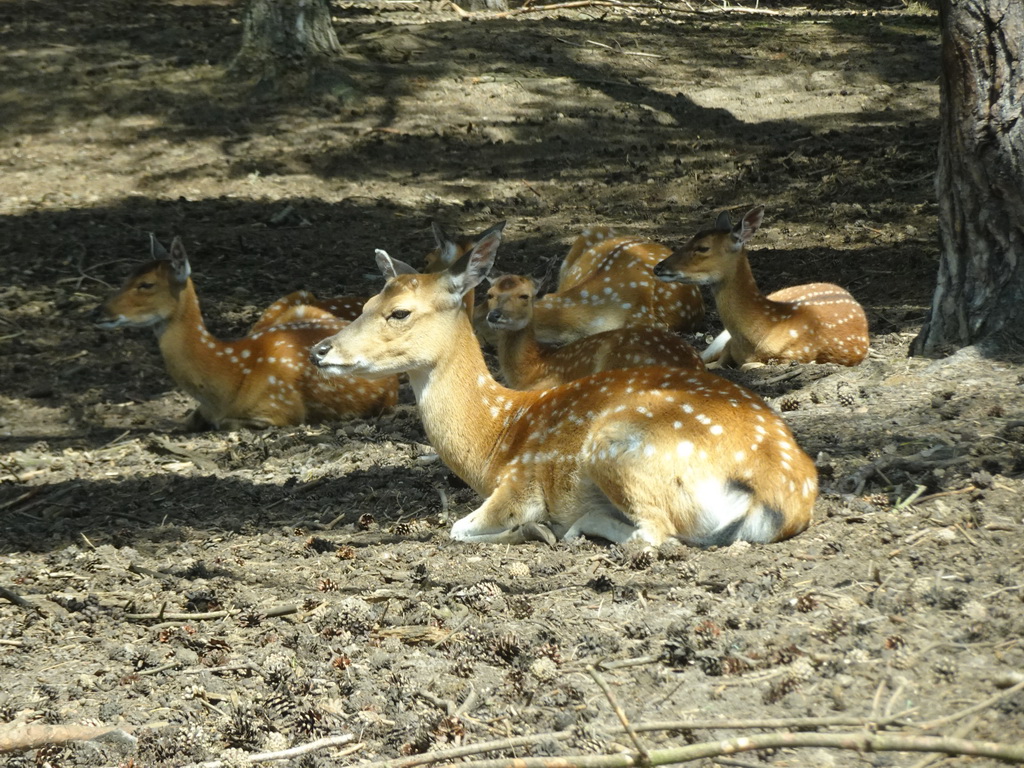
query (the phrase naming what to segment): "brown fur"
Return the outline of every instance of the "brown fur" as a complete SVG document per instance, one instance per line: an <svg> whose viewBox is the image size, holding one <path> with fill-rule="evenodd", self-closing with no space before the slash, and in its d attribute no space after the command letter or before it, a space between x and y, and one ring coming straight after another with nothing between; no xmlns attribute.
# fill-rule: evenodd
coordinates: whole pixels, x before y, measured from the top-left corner
<svg viewBox="0 0 1024 768"><path fill-rule="evenodd" d="M139 267L102 307L103 327L154 326L167 369L175 383L199 401L195 426L204 424L218 428L299 424L356 415L375 415L397 403L397 378L375 381L346 377L328 377L309 362L308 348L349 323L320 313L315 320L272 325L229 343L216 338L206 329L180 240L174 239L169 259L157 259Z"/></svg>
<svg viewBox="0 0 1024 768"><path fill-rule="evenodd" d="M408 267L378 251L378 261L390 279L357 320L312 350L316 363L340 373L374 376L408 373L428 438L446 464L486 499L478 509L455 524L451 535L464 541L522 542L521 526L543 523L559 537L585 533L619 541L636 537L655 546L671 535L695 544L724 544L737 539L768 541L795 535L808 525L817 491L815 464L796 444L785 422L755 394L731 382L703 372L653 367L604 372L546 391L518 392L498 385L488 371L460 300L485 276L493 262L501 229L493 228L448 271L430 275L410 274Z"/></svg>
<svg viewBox="0 0 1024 768"><path fill-rule="evenodd" d="M669 330L655 326L638 326L607 331L583 338L561 347L542 345L537 341L533 325L535 285L529 277L506 275L493 282L487 294L487 320L496 333L499 362L505 382L514 389L547 389L602 371L656 365L703 370L704 364L692 346Z"/></svg>
<svg viewBox="0 0 1024 768"><path fill-rule="evenodd" d="M730 228L727 215L723 215L715 228L700 231L681 248L656 266L655 273L660 280L712 286L717 307L728 335L713 342L703 357L710 367L764 363L775 360L856 365L868 355L869 343L867 319L862 307L845 289L827 282L788 287L764 297L758 289L749 265L746 243L760 225L764 210L761 206L750 210L734 228Z"/></svg>

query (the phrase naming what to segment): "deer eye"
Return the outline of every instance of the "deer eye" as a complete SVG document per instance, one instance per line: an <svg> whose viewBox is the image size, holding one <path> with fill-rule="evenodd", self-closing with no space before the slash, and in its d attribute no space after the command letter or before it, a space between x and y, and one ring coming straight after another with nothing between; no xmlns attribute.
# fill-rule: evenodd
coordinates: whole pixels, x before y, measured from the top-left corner
<svg viewBox="0 0 1024 768"><path fill-rule="evenodd" d="M526 301L530 299L529 295L523 294L519 296L519 300Z"/></svg>
<svg viewBox="0 0 1024 768"><path fill-rule="evenodd" d="M388 319L402 320L406 318L411 314L410 310L402 309L396 309L392 311L388 317Z"/></svg>
<svg viewBox="0 0 1024 768"><path fill-rule="evenodd" d="M156 284L152 282L142 282L137 285L137 290L151 290Z"/></svg>
<svg viewBox="0 0 1024 768"><path fill-rule="evenodd" d="M698 253L706 253L710 251L710 247L706 245L699 245L694 247L694 251Z"/></svg>

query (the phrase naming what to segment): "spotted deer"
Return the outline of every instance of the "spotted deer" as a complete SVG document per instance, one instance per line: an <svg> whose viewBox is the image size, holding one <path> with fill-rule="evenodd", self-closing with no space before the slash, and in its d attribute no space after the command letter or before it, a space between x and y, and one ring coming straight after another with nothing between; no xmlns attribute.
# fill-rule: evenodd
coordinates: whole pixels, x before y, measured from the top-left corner
<svg viewBox="0 0 1024 768"><path fill-rule="evenodd" d="M737 541L766 542L790 537L807 527L818 490L815 465L797 445L785 422L752 391L705 372L653 367L599 373L553 389L523 392L504 388L489 373L463 305L463 297L486 277L493 264L503 224L485 231L473 248L442 273L424 274L378 250L376 261L388 279L382 291L368 301L360 318L311 349L311 360L332 374L374 377L408 373L427 436L444 462L485 499L482 505L453 525L452 538L472 542L518 543L538 536L551 541L589 534L620 542L633 538L654 546L673 536L700 547Z"/></svg>
<svg viewBox="0 0 1024 768"><path fill-rule="evenodd" d="M620 236L607 226L585 229L573 244L561 267L558 289L537 300L534 309L534 327L538 341L551 344L564 344L596 333L631 326L662 326L677 332L689 332L697 329L703 321L704 308L699 288L685 285L671 285L669 290L652 276L652 267L671 253L667 247L641 238Z"/></svg>
<svg viewBox="0 0 1024 768"><path fill-rule="evenodd" d="M267 307L250 329L250 334L264 330L272 326L295 322L307 322L311 320L329 320L333 317L344 320L353 320L361 313L365 298L347 296L321 300L309 291L299 290L291 293L277 300Z"/></svg>
<svg viewBox="0 0 1024 768"><path fill-rule="evenodd" d="M745 366L777 360L855 365L865 360L869 347L868 325L864 310L848 291L831 283L812 283L785 288L765 296L760 293L751 271L746 248L747 243L763 222L764 205L752 209L733 227L727 212L720 214L713 228L699 231L682 248L655 266L654 273L661 281L711 286L725 331L714 339L702 356L709 367Z"/></svg>
<svg viewBox="0 0 1024 768"><path fill-rule="evenodd" d="M298 290L280 298L267 307L250 329L252 333L283 323L307 321L311 319L324 319L331 315L346 320L354 320L361 312L366 298L347 296L320 299L310 291ZM453 262L477 241L471 236L450 236L438 222L432 222L432 231L435 237L436 247L427 253L424 259L427 272L440 271ZM467 308L472 308L473 295L469 294Z"/></svg>
<svg viewBox="0 0 1024 768"><path fill-rule="evenodd" d="M188 422L191 428L231 429L246 426L290 425L353 416L377 415L397 402L397 377L391 376L372 381L350 376L330 377L309 362L309 348L349 323L334 317L272 325L235 341L221 341L207 330L192 280L189 262L180 238L175 238L169 252L151 237L152 260L138 267L101 309L101 328L153 327L168 371L176 383L200 403Z"/></svg>
<svg viewBox="0 0 1024 768"><path fill-rule="evenodd" d="M486 320L497 334L498 359L505 383L513 389L524 390L548 389L601 371L657 365L703 370L704 365L695 349L681 338L665 328L653 326L638 326L606 331L580 339L558 348L538 343L532 324L536 285L530 277L515 275L506 275L492 281L487 293Z"/></svg>

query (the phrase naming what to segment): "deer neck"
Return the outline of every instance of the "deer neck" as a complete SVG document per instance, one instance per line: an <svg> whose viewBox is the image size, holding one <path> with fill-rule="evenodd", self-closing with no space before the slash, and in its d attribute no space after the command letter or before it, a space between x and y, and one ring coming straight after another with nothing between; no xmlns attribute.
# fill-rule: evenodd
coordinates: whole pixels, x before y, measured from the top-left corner
<svg viewBox="0 0 1024 768"><path fill-rule="evenodd" d="M525 382L533 381L544 373L544 349L537 340L533 320L520 330L499 331L497 337L497 347L499 363L507 385L517 389Z"/></svg>
<svg viewBox="0 0 1024 768"><path fill-rule="evenodd" d="M434 365L409 373L427 438L446 465L481 495L489 495L495 487L497 474L501 468L492 466L495 450L519 411L535 399L534 395L507 389L496 382L488 370L468 317L461 310L457 316L455 333L444 336L446 347Z"/></svg>
<svg viewBox="0 0 1024 768"><path fill-rule="evenodd" d="M541 299L535 304L531 326L534 330L535 336L539 332L540 337L547 343L562 344L596 331L589 327L589 318L584 317L584 309L555 293ZM579 326L588 326L580 330Z"/></svg>
<svg viewBox="0 0 1024 768"><path fill-rule="evenodd" d="M173 314L157 331L160 349L169 374L179 386L206 406L216 409L228 400L241 382L241 366L230 364L229 345L210 334L205 325L192 281L188 279L180 294L178 304Z"/></svg>
<svg viewBox="0 0 1024 768"><path fill-rule="evenodd" d="M759 290L751 270L745 249L737 259L736 268L715 286L713 290L717 308L724 326L734 338L744 337L755 342L763 333L772 302L765 297Z"/></svg>

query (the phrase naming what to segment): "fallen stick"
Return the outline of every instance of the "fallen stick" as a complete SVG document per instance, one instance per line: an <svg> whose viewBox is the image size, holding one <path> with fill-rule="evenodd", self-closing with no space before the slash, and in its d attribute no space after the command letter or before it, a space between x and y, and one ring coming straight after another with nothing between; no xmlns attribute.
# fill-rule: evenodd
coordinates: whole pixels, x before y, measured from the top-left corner
<svg viewBox="0 0 1024 768"><path fill-rule="evenodd" d="M772 718L723 720L719 719L641 722L632 725L637 732L731 729L790 727L795 728L845 727L881 728L893 724L904 725L900 719L914 710L907 710L877 721L848 716L836 716L817 718ZM425 754L391 759L375 763L362 764L359 768L414 768L494 751L514 749L543 742L554 742L572 739L577 734L572 730L566 730L521 736L476 743ZM614 729L614 733L624 733L624 730Z"/></svg>
<svg viewBox="0 0 1024 768"><path fill-rule="evenodd" d="M607 682L601 674L591 665L587 665L586 670L604 694L617 717L636 748L642 762L646 764L648 760L648 751L640 740L636 731L628 719L624 711L618 703Z"/></svg>
<svg viewBox="0 0 1024 768"><path fill-rule="evenodd" d="M645 762L635 753L608 755L567 755L548 757L485 760L461 763L459 768L638 768L682 763L745 752L767 749L810 747L851 750L859 752L914 752L937 753L953 756L980 756L1010 763L1024 762L1024 744L1009 744L951 738L895 734L846 733L826 734L797 732L762 734L650 751Z"/></svg>
<svg viewBox="0 0 1024 768"><path fill-rule="evenodd" d="M182 768L226 768L230 766L285 760L305 755L316 751L346 744L354 739L353 734L345 734L322 738L318 740L279 751L250 754L240 758L234 758L230 761L217 760L188 764ZM361 748L363 744L355 744L344 750L338 756L352 753Z"/></svg>
<svg viewBox="0 0 1024 768"><path fill-rule="evenodd" d="M136 739L131 734L133 726L92 726L70 725L45 725L18 723L0 724L0 754L35 749L48 745L63 744L73 741L89 741L107 737L135 744Z"/></svg>
<svg viewBox="0 0 1024 768"><path fill-rule="evenodd" d="M0 586L0 597L20 607L39 611L40 609L32 602L24 598L15 592L5 587Z"/></svg>
<svg viewBox="0 0 1024 768"><path fill-rule="evenodd" d="M507 11L487 14L470 14L468 18L484 20L501 19L528 13L535 13L547 11L592 7L608 7L626 11L638 9L644 9L663 10L663 6L642 3L626 2L620 3L613 0L574 0L567 2L518 8Z"/></svg>
<svg viewBox="0 0 1024 768"><path fill-rule="evenodd" d="M921 730L932 730L940 726L952 723L993 706L1003 699L1016 693L1024 688L1024 679L985 700L952 714L914 725L914 727Z"/></svg>
<svg viewBox="0 0 1024 768"><path fill-rule="evenodd" d="M154 613L129 613L124 615L125 620L136 621L147 621L154 620L171 622L209 620L229 617L233 613L224 609L205 613L168 613L161 611ZM276 607L260 613L267 618L270 618L293 614L299 612L299 606L292 604Z"/></svg>

